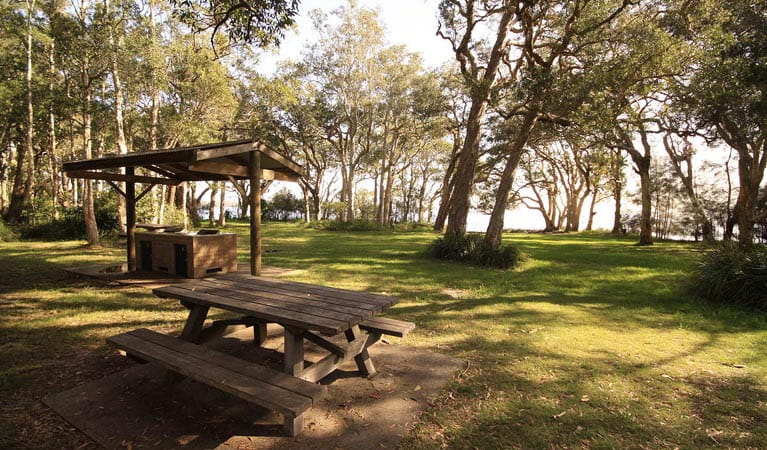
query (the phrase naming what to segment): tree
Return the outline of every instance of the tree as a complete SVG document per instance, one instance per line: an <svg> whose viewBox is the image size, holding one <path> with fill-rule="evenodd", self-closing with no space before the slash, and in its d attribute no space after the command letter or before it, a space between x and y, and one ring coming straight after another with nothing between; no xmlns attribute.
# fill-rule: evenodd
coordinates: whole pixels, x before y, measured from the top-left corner
<svg viewBox="0 0 767 450"><path fill-rule="evenodd" d="M211 45L215 48L215 41L218 31L222 28L226 29L229 39L234 43L245 43L265 47L271 45L278 45L284 36L284 30L294 24L294 17L298 12L299 0L170 0L171 4L176 8L175 13L180 20L191 27L196 33L210 32Z"/></svg>
<svg viewBox="0 0 767 450"><path fill-rule="evenodd" d="M737 0L729 2L700 1L688 8L680 8L670 27L674 33L689 42L697 57L686 66L688 77L678 79L675 87L681 95L679 104L695 119L699 128L708 131L709 138L723 141L737 152L739 190L733 214L738 227L738 240L741 245L752 244L755 224L767 217L767 211L759 203L760 188L767 164L767 85L764 81L767 61L767 48L764 44L764 31L767 27L767 3Z"/></svg>
<svg viewBox="0 0 767 450"><path fill-rule="evenodd" d="M451 44L454 53L469 94L471 105L466 121L466 130L462 147L457 159L448 213L448 223L446 233L462 236L466 231L466 224L470 207L475 171L479 156L479 148L482 135L482 123L485 116L489 100L495 89L496 81L502 61L508 53L507 36L513 24L514 10L511 1L442 0L439 6L440 24L437 34ZM479 36L478 25L482 23L494 23L492 36L493 42L489 47Z"/></svg>

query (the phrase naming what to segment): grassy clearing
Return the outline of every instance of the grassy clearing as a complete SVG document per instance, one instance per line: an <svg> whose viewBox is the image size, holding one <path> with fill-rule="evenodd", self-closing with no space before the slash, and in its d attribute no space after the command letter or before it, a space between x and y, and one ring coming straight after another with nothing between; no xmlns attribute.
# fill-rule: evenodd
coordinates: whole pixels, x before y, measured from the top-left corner
<svg viewBox="0 0 767 450"><path fill-rule="evenodd" d="M513 272L433 260L423 255L423 249L436 236L430 233L344 232L317 231L290 224L270 224L265 227L265 264L300 269L291 279L340 287L390 293L403 299L388 315L417 322L418 327L406 343L459 356L467 365L432 409L406 438L404 447L645 447L766 447L767 435L767 316L701 303L687 293L686 273L694 267L699 248L689 244L661 243L649 248L632 246L634 241L597 234L505 236L528 254L527 260ZM12 400L1 409L0 444L24 441L43 445L52 437L50 427L63 427L44 407L31 407L44 395L122 368L123 363L103 346L103 337L141 326L168 329L177 328L185 318L176 303L156 299L142 289L112 289L66 279L60 268L85 262L120 260L121 250L85 250L80 242L48 243L0 243L0 308L5 319L0 326L0 396ZM240 259L247 260L247 240L242 238ZM58 432L76 441L78 434L67 430ZM231 228L246 234L247 226L236 224Z"/></svg>

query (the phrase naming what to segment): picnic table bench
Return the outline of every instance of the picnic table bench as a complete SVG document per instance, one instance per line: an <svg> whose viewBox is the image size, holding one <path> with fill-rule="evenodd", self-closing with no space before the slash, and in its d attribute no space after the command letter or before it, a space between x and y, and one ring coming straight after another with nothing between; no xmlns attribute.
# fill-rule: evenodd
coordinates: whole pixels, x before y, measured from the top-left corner
<svg viewBox="0 0 767 450"><path fill-rule="evenodd" d="M416 326L412 323L373 316L398 303L396 297L239 274L229 274L153 289L156 296L179 300L190 312L179 339L142 329L108 338L110 344L139 359L154 362L181 376L185 376L283 414L286 434L293 436L301 432L303 424L302 415L326 390L315 383L334 371L342 364L353 359L363 376L372 376L377 372L367 349L385 335L404 337ZM284 329L284 349L283 368L281 372L197 345L223 332L227 327L240 324L254 327L254 343L261 345L266 337L266 323L279 323ZM304 359L304 341L309 341L327 351L328 355L306 367ZM210 307L233 311L242 317L215 321L206 328L204 324Z"/></svg>

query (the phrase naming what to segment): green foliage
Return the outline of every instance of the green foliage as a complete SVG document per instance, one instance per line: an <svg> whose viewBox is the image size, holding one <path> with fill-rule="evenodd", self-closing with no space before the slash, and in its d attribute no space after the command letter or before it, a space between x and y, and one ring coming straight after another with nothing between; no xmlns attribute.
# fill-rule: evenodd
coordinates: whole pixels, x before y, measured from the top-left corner
<svg viewBox="0 0 767 450"><path fill-rule="evenodd" d="M197 32L211 30L214 37L219 29L226 29L229 39L236 43L250 43L264 47L274 44L279 44L284 35L284 30L294 24L294 17L298 12L299 0L171 0L176 15L186 24L190 26Z"/></svg>
<svg viewBox="0 0 767 450"><path fill-rule="evenodd" d="M484 241L484 235L477 233L469 233L463 236L452 234L448 234L435 240L429 247L428 251L431 256L440 259L463 261L482 266L495 267L504 269L516 266L520 260L520 252L516 247L508 245L501 245L497 250Z"/></svg>
<svg viewBox="0 0 767 450"><path fill-rule="evenodd" d="M767 247L763 245L747 247L743 247L730 243L724 243L708 254L703 258L694 277L695 289L703 298L713 302L729 304L762 310L767 310Z"/></svg>
<svg viewBox="0 0 767 450"><path fill-rule="evenodd" d="M335 220L326 221L312 222L309 226L315 229L329 231L379 231L383 229L378 223L372 221L362 220L358 220L346 222Z"/></svg>
<svg viewBox="0 0 767 450"><path fill-rule="evenodd" d="M287 188L283 188L272 196L271 200L262 200L262 216L267 220L282 221L286 221L300 218L304 206L303 201L291 193Z"/></svg>
<svg viewBox="0 0 767 450"><path fill-rule="evenodd" d="M25 239L60 240L85 239L86 231L83 212L81 207L61 208L59 218L37 224L24 227L20 229L21 237ZM96 220L100 235L113 234L118 231L117 210L116 205L99 201L95 205Z"/></svg>
<svg viewBox="0 0 767 450"><path fill-rule="evenodd" d="M10 242L15 241L19 238L16 232L5 224L1 217L0 220L0 242Z"/></svg>

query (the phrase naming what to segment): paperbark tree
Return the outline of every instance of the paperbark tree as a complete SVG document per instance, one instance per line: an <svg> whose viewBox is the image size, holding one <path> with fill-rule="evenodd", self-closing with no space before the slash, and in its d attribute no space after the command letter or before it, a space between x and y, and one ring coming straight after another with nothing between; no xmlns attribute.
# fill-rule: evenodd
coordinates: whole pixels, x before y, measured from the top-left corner
<svg viewBox="0 0 767 450"><path fill-rule="evenodd" d="M489 100L495 86L502 60L508 55L508 45L507 36L513 24L515 10L511 1L488 2L472 0L442 0L439 5L440 15L440 25L437 34L450 43L469 93L471 104L466 122L466 131L461 150L456 161L453 185L450 198L446 233L463 236L466 231L466 225L471 203L475 171L479 156L479 149L482 136L482 124L486 113ZM493 42L488 53L483 51L484 46L479 37L478 24L484 22L494 22L493 31Z"/></svg>

